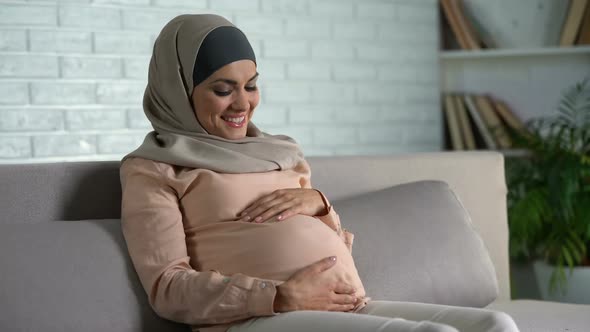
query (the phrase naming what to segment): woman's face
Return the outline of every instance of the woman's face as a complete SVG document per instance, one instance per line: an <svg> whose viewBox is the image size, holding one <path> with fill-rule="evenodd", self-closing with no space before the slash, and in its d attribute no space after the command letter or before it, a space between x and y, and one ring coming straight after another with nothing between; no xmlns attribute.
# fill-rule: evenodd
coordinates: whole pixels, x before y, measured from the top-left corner
<svg viewBox="0 0 590 332"><path fill-rule="evenodd" d="M229 139L239 139L246 137L247 126L259 101L260 96L256 83L258 75L255 63L250 60L240 60L223 66L209 77L194 88L192 95L193 108L200 125L210 134Z"/></svg>

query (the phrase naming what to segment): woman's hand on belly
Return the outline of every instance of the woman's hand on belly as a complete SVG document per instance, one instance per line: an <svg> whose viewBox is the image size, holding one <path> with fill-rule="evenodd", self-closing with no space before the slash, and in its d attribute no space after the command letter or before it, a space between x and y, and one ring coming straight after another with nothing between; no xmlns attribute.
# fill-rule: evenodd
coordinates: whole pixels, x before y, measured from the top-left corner
<svg viewBox="0 0 590 332"><path fill-rule="evenodd" d="M314 216L319 214L326 209L320 193L314 189L302 188L293 188L291 189L283 189L277 190L270 194L262 197L257 200L239 214L239 221L262 223L276 216L276 220L282 221L294 215L299 214Z"/></svg>
<svg viewBox="0 0 590 332"><path fill-rule="evenodd" d="M277 312L283 312L301 310L343 311L349 311L353 309L357 303L358 299L355 295L355 288L349 283L341 280L338 276L333 273L327 273L336 263L336 257L332 256L321 260L302 269L296 273L284 283L278 286L273 309Z"/></svg>

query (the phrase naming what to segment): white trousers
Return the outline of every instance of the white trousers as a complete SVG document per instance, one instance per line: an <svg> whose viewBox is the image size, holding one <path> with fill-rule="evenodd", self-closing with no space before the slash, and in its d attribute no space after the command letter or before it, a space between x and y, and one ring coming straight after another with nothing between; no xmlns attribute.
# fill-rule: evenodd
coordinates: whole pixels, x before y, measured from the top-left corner
<svg viewBox="0 0 590 332"><path fill-rule="evenodd" d="M324 311L294 311L268 317L256 317L230 328L228 332L300 332L304 331L331 332L455 332L518 332L518 328L510 316L504 313L485 309L405 302L381 301L370 301L367 306L357 313L330 312Z"/></svg>

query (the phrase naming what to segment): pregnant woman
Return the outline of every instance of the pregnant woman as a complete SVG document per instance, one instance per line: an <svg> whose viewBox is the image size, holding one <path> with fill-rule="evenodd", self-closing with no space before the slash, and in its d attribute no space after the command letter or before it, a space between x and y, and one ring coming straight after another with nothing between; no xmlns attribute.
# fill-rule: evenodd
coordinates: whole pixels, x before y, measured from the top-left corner
<svg viewBox="0 0 590 332"><path fill-rule="evenodd" d="M181 15L170 21L163 29L155 42L143 104L145 113L154 128L139 148L125 157L121 165L122 199L122 226L130 255L152 307L160 317L192 325L194 331L264 332L269 331L482 331L518 331L512 319L504 314L486 310L414 303L372 301L366 295L351 255L353 235L342 228L338 216L325 196L311 185L309 167L298 145L289 137L261 132L251 120L259 100L255 55L245 35L224 18L214 15Z"/></svg>

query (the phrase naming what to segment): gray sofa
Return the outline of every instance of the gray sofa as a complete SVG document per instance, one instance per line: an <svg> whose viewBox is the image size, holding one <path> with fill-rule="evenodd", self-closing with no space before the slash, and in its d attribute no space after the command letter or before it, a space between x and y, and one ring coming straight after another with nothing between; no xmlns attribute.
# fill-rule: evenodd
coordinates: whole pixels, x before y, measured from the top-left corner
<svg viewBox="0 0 590 332"><path fill-rule="evenodd" d="M311 157L312 183L333 202L345 226L355 233L353 252L360 274L372 298L488 307L510 313L523 332L590 331L590 306L510 299L506 197L503 156L493 152L439 152L377 157ZM119 223L120 205L119 162L113 161L14 165L0 165L0 331L187 331L189 327L159 318L152 311L127 254ZM371 210L372 194L397 185L422 180L436 180L397 189L390 204L381 202L377 211ZM370 215L395 216L397 211L411 217L388 219L378 225ZM422 270L428 271L435 264L437 273L423 277ZM406 226L399 230L397 220ZM416 218L421 213L429 218Z"/></svg>

